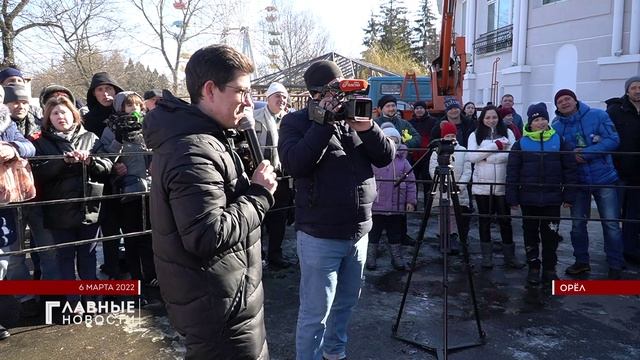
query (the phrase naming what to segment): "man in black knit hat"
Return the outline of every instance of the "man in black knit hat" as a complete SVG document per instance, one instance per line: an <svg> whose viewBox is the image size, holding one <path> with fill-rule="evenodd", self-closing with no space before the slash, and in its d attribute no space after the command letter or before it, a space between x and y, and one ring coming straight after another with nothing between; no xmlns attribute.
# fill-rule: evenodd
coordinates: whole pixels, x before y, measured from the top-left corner
<svg viewBox="0 0 640 360"><path fill-rule="evenodd" d="M383 167L391 162L395 154L395 147L372 120L360 121L354 119L338 120L334 116L343 106L334 99L335 94L324 87L343 78L342 74L335 62L321 61L312 64L304 74L305 82L312 98L307 108L285 115L280 126L278 149L284 170L294 177L297 191L295 200L296 212L297 248L301 271L300 290L300 306L297 325L296 350L298 359L342 359L346 357L347 324L359 296L368 242L368 233L372 226L371 208L376 196L376 186L372 166Z"/></svg>

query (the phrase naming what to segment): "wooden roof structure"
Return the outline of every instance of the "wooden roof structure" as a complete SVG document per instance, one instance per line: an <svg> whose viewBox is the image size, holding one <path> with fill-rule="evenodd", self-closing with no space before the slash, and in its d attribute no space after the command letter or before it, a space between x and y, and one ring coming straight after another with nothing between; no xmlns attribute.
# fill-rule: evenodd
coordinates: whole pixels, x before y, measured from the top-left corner
<svg viewBox="0 0 640 360"><path fill-rule="evenodd" d="M345 78L355 78L362 73L368 76L396 76L398 75L379 66L360 60L352 59L333 52L330 52L325 54L283 70L252 80L252 88L259 90L266 90L272 82L277 82L282 83L288 90L306 90L306 88L303 77L305 70L313 63L322 60L327 60L335 62L341 70Z"/></svg>

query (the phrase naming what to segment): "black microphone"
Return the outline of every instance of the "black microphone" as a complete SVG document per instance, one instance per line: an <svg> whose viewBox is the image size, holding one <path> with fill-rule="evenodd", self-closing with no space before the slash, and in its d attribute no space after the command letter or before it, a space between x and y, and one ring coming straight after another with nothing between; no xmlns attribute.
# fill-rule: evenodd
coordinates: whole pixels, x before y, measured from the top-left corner
<svg viewBox="0 0 640 360"><path fill-rule="evenodd" d="M246 107L244 112L245 116L240 120L237 126L238 130L244 133L246 139L248 144L252 159L257 167L264 159L263 153L262 153L255 129L255 120L253 117L252 109Z"/></svg>

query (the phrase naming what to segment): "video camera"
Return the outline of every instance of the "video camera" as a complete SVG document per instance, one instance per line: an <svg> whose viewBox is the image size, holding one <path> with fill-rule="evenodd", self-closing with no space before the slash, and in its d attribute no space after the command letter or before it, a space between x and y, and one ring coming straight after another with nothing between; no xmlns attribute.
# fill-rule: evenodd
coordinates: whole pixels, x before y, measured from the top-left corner
<svg viewBox="0 0 640 360"><path fill-rule="evenodd" d="M337 81L320 88L317 90L323 97L328 93L333 94L333 98L341 105L337 112L328 111L319 106L319 101L315 100L310 103L309 110L309 115L311 120L321 123L345 120L358 121L369 121L372 117L372 113L373 107L371 99L367 97L368 81L360 79L347 79L345 80Z"/></svg>
<svg viewBox="0 0 640 360"><path fill-rule="evenodd" d="M430 141L428 148L434 150L438 155L438 166L446 166L450 165L450 160L451 156L455 150L455 146L457 145L457 140L447 140L441 138Z"/></svg>

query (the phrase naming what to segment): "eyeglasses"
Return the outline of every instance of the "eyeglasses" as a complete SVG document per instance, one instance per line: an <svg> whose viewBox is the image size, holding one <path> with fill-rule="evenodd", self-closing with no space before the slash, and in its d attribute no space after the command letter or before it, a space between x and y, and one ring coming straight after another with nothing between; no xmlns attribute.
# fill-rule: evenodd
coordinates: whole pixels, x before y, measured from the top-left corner
<svg viewBox="0 0 640 360"><path fill-rule="evenodd" d="M229 86L228 84L224 86L227 87L234 89L240 94L243 99L250 96L252 89L250 88L243 88L230 85Z"/></svg>

